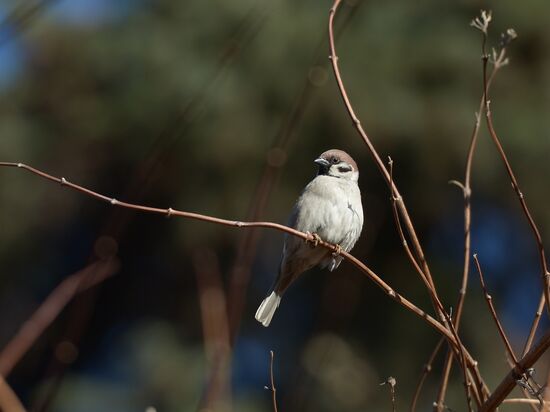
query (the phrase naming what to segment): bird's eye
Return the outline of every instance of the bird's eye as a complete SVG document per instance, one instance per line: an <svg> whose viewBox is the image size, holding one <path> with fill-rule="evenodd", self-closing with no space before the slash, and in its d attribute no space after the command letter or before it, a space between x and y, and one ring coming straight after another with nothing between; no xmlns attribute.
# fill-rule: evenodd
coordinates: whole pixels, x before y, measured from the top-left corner
<svg viewBox="0 0 550 412"><path fill-rule="evenodd" d="M332 157L330 160L332 164L337 164L339 163L339 159L336 157Z"/></svg>

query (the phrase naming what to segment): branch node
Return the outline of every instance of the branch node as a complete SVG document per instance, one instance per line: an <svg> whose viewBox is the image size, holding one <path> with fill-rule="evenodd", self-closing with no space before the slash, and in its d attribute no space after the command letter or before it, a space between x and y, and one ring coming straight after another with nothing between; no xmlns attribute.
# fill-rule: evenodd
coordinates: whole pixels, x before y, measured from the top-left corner
<svg viewBox="0 0 550 412"><path fill-rule="evenodd" d="M23 167L23 164L21 163L17 163L17 167L19 168Z"/></svg>
<svg viewBox="0 0 550 412"><path fill-rule="evenodd" d="M63 186L67 184L67 180L63 177L61 177L60 182L61 186Z"/></svg>
<svg viewBox="0 0 550 412"><path fill-rule="evenodd" d="M457 180L450 180L449 179L448 184L457 186L458 187L463 191L464 196L466 196L466 189L464 185L464 184Z"/></svg>
<svg viewBox="0 0 550 412"><path fill-rule="evenodd" d="M245 224L241 221L236 221L234 222L235 226L239 227L243 227L244 225Z"/></svg>
<svg viewBox="0 0 550 412"><path fill-rule="evenodd" d="M394 297L396 297L396 293L393 289L389 289L387 292L389 296Z"/></svg>
<svg viewBox="0 0 550 412"><path fill-rule="evenodd" d="M169 218L173 215L174 210L171 207L167 209L166 217Z"/></svg>
<svg viewBox="0 0 550 412"><path fill-rule="evenodd" d="M117 199L113 198L110 200L110 203L113 205L117 205L119 203Z"/></svg>
<svg viewBox="0 0 550 412"><path fill-rule="evenodd" d="M485 105L486 117L489 118L491 117L491 110L490 106L491 104L491 100L487 100Z"/></svg>

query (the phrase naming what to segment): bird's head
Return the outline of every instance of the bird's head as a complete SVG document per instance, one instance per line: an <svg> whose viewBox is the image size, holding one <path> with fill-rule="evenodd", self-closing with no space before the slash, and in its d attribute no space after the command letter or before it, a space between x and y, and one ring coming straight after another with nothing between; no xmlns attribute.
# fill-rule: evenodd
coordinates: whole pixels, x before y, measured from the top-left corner
<svg viewBox="0 0 550 412"><path fill-rule="evenodd" d="M359 174L356 162L353 159L349 154L341 150L335 149L331 149L321 154L314 162L319 165L318 175L325 175L357 182Z"/></svg>

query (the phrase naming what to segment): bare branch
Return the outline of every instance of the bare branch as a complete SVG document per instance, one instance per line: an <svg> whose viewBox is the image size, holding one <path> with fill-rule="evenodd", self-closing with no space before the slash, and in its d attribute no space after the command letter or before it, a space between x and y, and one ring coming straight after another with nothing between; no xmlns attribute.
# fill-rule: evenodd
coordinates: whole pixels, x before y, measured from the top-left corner
<svg viewBox="0 0 550 412"><path fill-rule="evenodd" d="M475 114L475 121L469 144L465 170L464 184L452 179L449 183L454 184L461 188L464 200L464 255L463 262L462 280L453 321L456 329L459 329L462 314L467 290L469 269L470 269L471 227L471 174L474 156L476 148L480 126L480 113L483 108L484 97L482 96L480 100L478 111ZM452 353L448 351L444 364L442 378L435 409L442 412L445 398L452 366ZM496 73L496 69L492 71L489 81L491 81Z"/></svg>
<svg viewBox="0 0 550 412"><path fill-rule="evenodd" d="M513 361L516 366L517 364L517 358L512 348L508 338L501 323L493 303L492 296L488 293L479 261L476 253L473 256L479 276L481 285L484 292L484 296L489 307L490 312L496 324L499 333L503 341L508 354Z"/></svg>
<svg viewBox="0 0 550 412"><path fill-rule="evenodd" d="M0 375L0 410L4 412L26 412L26 410L21 402L13 390L5 380L3 376Z"/></svg>
<svg viewBox="0 0 550 412"><path fill-rule="evenodd" d="M433 280L421 245L402 197L396 185L392 180L389 172L368 136L363 128L359 119L356 115L350 101L340 73L338 59L335 46L333 23L335 15L341 3L341 0L335 0L330 10L328 26L329 34L330 59L337 84L345 106L355 128L367 146L370 154L392 193L401 200L397 203L398 209L406 229L411 239L414 249L423 271L433 288Z"/></svg>
<svg viewBox="0 0 550 412"><path fill-rule="evenodd" d="M404 202L390 174L363 128L360 121L356 115L350 101L341 76L335 46L333 24L335 15L342 0L334 0L333 5L330 10L328 24L330 53L329 58L331 61L333 70L338 87L345 106L355 128L367 146L372 157L389 187L393 197L401 200L397 202L397 206L407 232L410 237L417 257L425 277L428 282L431 295L436 297L433 301L435 311L458 343L459 354L461 364L464 364L464 348L461 344L447 313L437 297L437 293L424 253ZM476 378L476 385L478 385L478 391L481 395L483 386L481 382L481 378L475 365L471 364L472 368L472 372ZM469 387L466 369L463 365L465 380L466 391ZM475 398L479 403L480 399Z"/></svg>
<svg viewBox="0 0 550 412"><path fill-rule="evenodd" d="M523 357L530 349L535 337L536 332L538 328L539 323L543 313L545 302L545 294L543 289L540 297L538 306L536 311L534 317L527 340L525 344L522 353Z"/></svg>
<svg viewBox="0 0 550 412"><path fill-rule="evenodd" d="M444 342L444 338L441 338L432 352L430 356L423 369L421 376L417 385L413 399L411 403L410 411L415 412L419 397L427 375L431 372L435 358L439 352Z"/></svg>
<svg viewBox="0 0 550 412"><path fill-rule="evenodd" d="M507 399L503 399L502 404L529 404L534 406L535 405L539 405L540 403L537 399L519 398L511 398ZM545 401L545 406L549 403Z"/></svg>
<svg viewBox="0 0 550 412"><path fill-rule="evenodd" d="M203 221L232 227L243 228L257 227L268 228L284 232L307 241L314 241L315 237L310 234L299 231L287 226L271 222L247 222L223 219L196 213L177 210L170 208L159 208L124 202L104 195L84 187L68 181L64 178L57 178L30 166L20 163L0 162L0 166L20 168L40 177L60 184L64 186L117 207L135 210L146 213L158 214L169 217L178 217ZM347 252L339 250L338 246L321 240L317 242L319 246L323 247L333 252L338 252L370 279L392 299L415 314L448 339L452 347L459 351L464 349L451 331L424 311L398 293L362 262ZM479 380L481 379L475 361L467 351L465 351L466 360Z"/></svg>
<svg viewBox="0 0 550 412"><path fill-rule="evenodd" d="M270 389L272 393L272 397L273 407L274 412L278 412L277 402L276 395L276 389L274 379L273 365L274 361L274 353L271 349L270 354L270 382L271 386Z"/></svg>
<svg viewBox="0 0 550 412"><path fill-rule="evenodd" d="M28 320L24 323L16 334L8 343L0 353L0 375L7 376L18 362L24 356L47 327L52 323L62 310L71 300L76 294L86 290L96 285L114 274L118 269L118 262L114 260L96 262L70 276L65 279L56 287Z"/></svg>
<svg viewBox="0 0 550 412"><path fill-rule="evenodd" d="M488 55L486 50L487 30L483 31L482 55L483 57L483 79L484 103L486 124L490 135L495 145L510 179L513 188L516 193L524 214L530 227L538 249L541 271L541 275L547 310L550 314L550 273L546 259L544 246L540 232L532 216L513 170L499 138L495 130L490 107L489 90L490 85L487 78L487 69ZM509 29L503 36L501 42L503 46L494 64L495 69L508 63L505 56L507 43L508 44L518 36L513 29Z"/></svg>
<svg viewBox="0 0 550 412"><path fill-rule="evenodd" d="M388 377L386 381L385 381L380 384L381 386L386 385L388 385L390 389L390 393L392 405L392 412L396 412L397 411L396 402L396 393L395 389L397 382L395 378L391 376L389 377Z"/></svg>

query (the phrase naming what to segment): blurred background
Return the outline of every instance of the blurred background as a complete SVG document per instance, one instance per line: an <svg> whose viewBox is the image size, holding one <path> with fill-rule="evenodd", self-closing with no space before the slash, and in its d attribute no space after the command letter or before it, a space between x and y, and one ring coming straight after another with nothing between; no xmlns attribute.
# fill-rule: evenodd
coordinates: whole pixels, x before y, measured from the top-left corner
<svg viewBox="0 0 550 412"><path fill-rule="evenodd" d="M283 235L271 230L245 230L118 209L17 169L1 168L0 177L0 347L5 347L59 283L82 271L101 278L78 293L15 365L0 363L9 383L31 411L270 411L269 350L275 351L274 370L280 411L388 411L391 407L388 387L378 385L390 376L396 377L398 409L407 409L423 366L440 337L423 322L397 305L347 262L334 273L313 269L288 291L269 329L254 321L254 313L276 275ZM0 161L22 162L120 200L196 212L231 219L285 222L295 199L315 173L314 158L328 148L343 148L358 160L366 219L363 235L353 252L395 289L431 313L429 298L401 248L391 213L389 193L345 111L328 65L327 19L331 1L299 1L37 0L0 2ZM461 279L463 247L463 197L449 179L463 180L466 153L481 92L480 34L468 25L481 8L493 9L492 45L507 27L515 28L520 38L509 49L511 64L498 75L491 94L495 123L545 241L550 243L550 219L547 164L550 153L550 3L541 1L456 2L346 1L337 17L337 44L342 73L355 109L381 156L394 158L394 175L417 226L445 306L455 306ZM473 170L472 251L478 253L499 313L517 351L521 351L540 296L540 272L536 246L493 144L482 127ZM507 370L504 350L484 302L475 271L471 274L461 332L492 389ZM444 351L440 352L421 397L418 410L428 410L435 399ZM465 410L462 377L454 368L447 403L452 410ZM548 369L545 359L537 367L537 380L545 382Z"/></svg>

